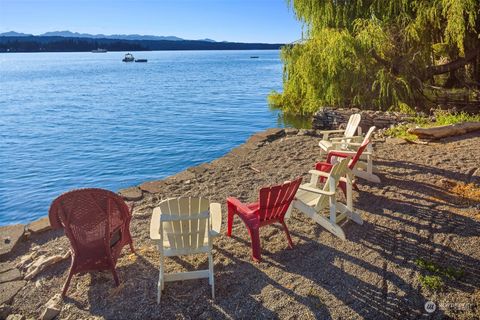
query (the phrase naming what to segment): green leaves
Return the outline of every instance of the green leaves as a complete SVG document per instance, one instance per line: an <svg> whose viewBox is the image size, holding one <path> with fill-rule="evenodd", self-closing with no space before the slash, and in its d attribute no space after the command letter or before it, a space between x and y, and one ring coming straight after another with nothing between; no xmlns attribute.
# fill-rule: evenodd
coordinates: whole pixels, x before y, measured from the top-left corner
<svg viewBox="0 0 480 320"><path fill-rule="evenodd" d="M435 80L431 79L424 80L428 67L463 56L466 49L480 46L478 19L480 4L477 0L338 0L287 0L288 5L292 6L298 19L305 23L306 33L309 39L301 43L285 47L282 51L282 58L284 62L284 93L274 93L269 100L271 105L292 114L310 114L325 106L372 108L391 110L410 109L421 106L425 101L422 82Z"/></svg>

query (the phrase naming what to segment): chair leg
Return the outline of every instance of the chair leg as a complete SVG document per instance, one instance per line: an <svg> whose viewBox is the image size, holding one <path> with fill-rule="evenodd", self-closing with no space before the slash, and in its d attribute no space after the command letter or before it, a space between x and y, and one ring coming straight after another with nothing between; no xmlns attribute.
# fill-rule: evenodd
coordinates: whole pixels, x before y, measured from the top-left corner
<svg viewBox="0 0 480 320"><path fill-rule="evenodd" d="M280 221L283 227L283 229L287 237L288 242L289 244L289 248L292 249L293 249L293 243L290 236L289 231L284 221Z"/></svg>
<svg viewBox="0 0 480 320"><path fill-rule="evenodd" d="M248 228L248 229L251 239L252 257L254 261L259 262L261 261L261 249L259 233L259 229L257 228Z"/></svg>
<svg viewBox="0 0 480 320"><path fill-rule="evenodd" d="M159 278L157 286L157 303L160 304L162 291L164 288L164 274L163 270L164 258L162 254L160 258L160 259Z"/></svg>
<svg viewBox="0 0 480 320"><path fill-rule="evenodd" d="M234 206L229 203L227 203L228 212L227 225L227 236L231 236L234 215L236 210L235 206Z"/></svg>
<svg viewBox="0 0 480 320"><path fill-rule="evenodd" d="M120 283L119 280L115 267L113 267L115 266L111 267L111 271L115 282L116 286L119 286Z"/></svg>
<svg viewBox="0 0 480 320"><path fill-rule="evenodd" d="M209 284L211 285L212 297L213 301L215 298L214 282L214 278L213 261L213 257L211 251L209 254Z"/></svg>
<svg viewBox="0 0 480 320"><path fill-rule="evenodd" d="M62 294L62 298L65 297L66 294L70 284L71 279L74 273L73 271L73 267L71 267L69 273L69 274L63 288Z"/></svg>

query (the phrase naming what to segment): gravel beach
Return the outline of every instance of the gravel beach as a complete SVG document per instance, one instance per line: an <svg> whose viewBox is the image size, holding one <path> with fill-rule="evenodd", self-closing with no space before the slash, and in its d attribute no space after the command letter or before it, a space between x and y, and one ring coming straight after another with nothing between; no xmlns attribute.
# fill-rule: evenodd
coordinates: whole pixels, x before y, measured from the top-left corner
<svg viewBox="0 0 480 320"><path fill-rule="evenodd" d="M342 241L295 209L287 222L294 244L294 249L288 249L284 233L278 225L260 229L263 262L252 262L248 232L240 219L236 216L232 238L226 236L226 198L233 195L245 202L256 201L259 187L275 184L301 176L307 182L308 172L321 158L315 131L272 129L253 136L245 143L223 157L206 164L194 167L164 180L145 183L135 190L144 197L136 202L131 228L137 254L132 254L126 246L116 267L122 284L117 289L109 272L97 272L74 276L60 314L59 319L277 319L390 319L445 318L474 319L480 317L480 202L454 191L469 183L480 183L480 132L425 144L410 144L398 139L376 139L375 144L375 163L379 170L380 184L358 180L359 191L354 191L354 205L364 220L363 226L349 221L342 225L348 240ZM156 285L158 278L159 254L149 236L149 226L152 210L162 199L179 196L201 196L222 204L222 235L214 241L216 301L211 298L207 279L166 283L160 306L156 302ZM60 292L68 273L70 259L48 267L22 287L9 303L11 307L10 313L24 315L28 318L38 318L50 298ZM64 254L70 247L62 231L49 231L31 235L27 241L21 241L10 254L3 256L0 261L0 271L16 264L26 255L34 251L50 254ZM166 259L166 272L207 268L207 255ZM437 291L422 285L422 277L429 274L420 261L427 261L441 270L458 270L458 276L453 277L447 272L437 272L443 284ZM433 314L426 314L424 304L430 300L436 303L437 309ZM339 200L344 202L343 195L338 193Z"/></svg>

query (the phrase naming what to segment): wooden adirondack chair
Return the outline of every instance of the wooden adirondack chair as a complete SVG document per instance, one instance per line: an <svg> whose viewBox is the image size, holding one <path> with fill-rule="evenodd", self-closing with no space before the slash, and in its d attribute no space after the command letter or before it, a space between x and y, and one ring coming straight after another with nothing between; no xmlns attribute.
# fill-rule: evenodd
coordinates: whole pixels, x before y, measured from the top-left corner
<svg viewBox="0 0 480 320"><path fill-rule="evenodd" d="M279 223L282 225L288 241L289 247L293 249L293 244L287 227L284 220L285 215L288 210L301 182L302 178L300 177L292 181L279 185L261 188L259 192L259 201L254 203L244 204L234 197L227 198L228 217L227 232L227 236L231 237L234 215L236 214L243 220L249 232L251 238L252 256L254 261L261 261L261 249L259 233L259 228L274 223Z"/></svg>
<svg viewBox="0 0 480 320"><path fill-rule="evenodd" d="M321 148L321 152L328 152L333 146L333 141L336 141L336 139L343 139L346 141L351 141L358 129L358 135L361 135L361 127L358 126L361 120L361 114L352 114L350 117L345 130L325 130L320 132L323 136L321 141L318 143ZM332 134L343 134L343 136L339 138L331 138L330 135Z"/></svg>
<svg viewBox="0 0 480 320"><path fill-rule="evenodd" d="M117 194L107 190L91 188L74 190L63 194L53 201L49 210L49 220L53 229L63 228L72 248L72 261L70 271L62 292L62 297L66 295L72 276L77 273L98 270L110 270L118 287L119 281L115 268L116 263L123 247L128 244L132 252L134 251L131 235L129 230L132 208L129 208L122 198Z"/></svg>
<svg viewBox="0 0 480 320"><path fill-rule="evenodd" d="M373 125L368 131L361 143L344 142L354 150L330 150L327 156L326 162L320 162L316 164L316 169L321 171L328 172L337 158L341 158L352 157L348 166L352 171L355 176L376 183L381 183L380 178L374 173L374 169L372 155L372 151L364 150L370 146L371 136L373 132L376 129ZM340 186L345 193L345 184L341 182Z"/></svg>
<svg viewBox="0 0 480 320"><path fill-rule="evenodd" d="M338 223L347 218L359 224L363 224L363 221L359 215L354 212L352 196L352 174L348 167L349 157L332 166L329 172L314 170L308 171L311 175L311 182L301 185L292 203L293 207L310 217L316 222L338 237L344 240L347 239L343 230ZM340 182L346 183L347 205L336 201L336 188ZM329 218L325 217L322 211L329 207ZM319 178L324 178L324 183L322 188L317 187L321 182Z"/></svg>
<svg viewBox="0 0 480 320"><path fill-rule="evenodd" d="M162 201L153 211L150 227L150 237L157 242L157 245L160 252L160 262L157 303L160 303L161 297L165 282L203 278L208 278L211 286L212 299L215 298L214 282L213 259L212 254L213 238L219 235L221 226L221 205L218 203L210 203L209 199L203 198L186 197L182 198L173 198ZM202 253L208 254L209 268L205 270L165 274L164 270L164 257L180 256L185 255L200 254Z"/></svg>

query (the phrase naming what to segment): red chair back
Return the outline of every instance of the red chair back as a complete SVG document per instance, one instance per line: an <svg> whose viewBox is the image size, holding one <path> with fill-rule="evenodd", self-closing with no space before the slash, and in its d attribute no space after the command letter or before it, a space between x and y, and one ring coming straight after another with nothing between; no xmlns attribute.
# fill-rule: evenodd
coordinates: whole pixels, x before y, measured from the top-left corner
<svg viewBox="0 0 480 320"><path fill-rule="evenodd" d="M131 217L130 210L124 201L119 195L107 190L91 188L74 190L61 195L53 201L49 211L49 219L53 228L64 228L78 262L76 269L89 270L104 267L109 264L109 259L116 260L123 246L131 241L130 234L128 229Z"/></svg>
<svg viewBox="0 0 480 320"><path fill-rule="evenodd" d="M300 185L302 178L300 177L293 181L284 183L285 184L261 188L259 194L259 209L258 213L261 221L276 220L282 220L288 209Z"/></svg>

